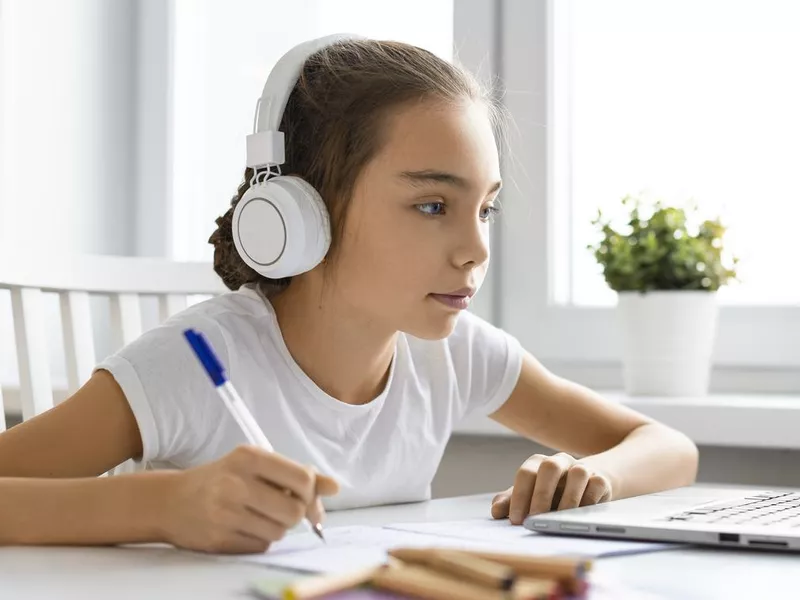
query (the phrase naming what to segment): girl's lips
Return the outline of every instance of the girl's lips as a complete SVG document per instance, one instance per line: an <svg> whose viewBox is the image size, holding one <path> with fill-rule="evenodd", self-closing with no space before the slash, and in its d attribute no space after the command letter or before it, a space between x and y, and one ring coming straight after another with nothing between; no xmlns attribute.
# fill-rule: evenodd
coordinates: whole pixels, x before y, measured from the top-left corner
<svg viewBox="0 0 800 600"><path fill-rule="evenodd" d="M463 296L472 297L475 293L475 288L469 287L465 287L442 295L451 296Z"/></svg>
<svg viewBox="0 0 800 600"><path fill-rule="evenodd" d="M471 298L470 295L439 294L438 294L430 294L431 297L443 304L451 308L459 310L464 310L468 308L470 303Z"/></svg>

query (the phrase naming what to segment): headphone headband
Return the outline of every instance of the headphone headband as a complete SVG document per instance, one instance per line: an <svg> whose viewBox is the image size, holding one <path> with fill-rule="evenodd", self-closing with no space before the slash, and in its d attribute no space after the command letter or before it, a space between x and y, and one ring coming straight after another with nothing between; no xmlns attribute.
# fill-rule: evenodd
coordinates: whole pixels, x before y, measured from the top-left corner
<svg viewBox="0 0 800 600"><path fill-rule="evenodd" d="M256 105L255 130L253 134L247 136L247 167L257 168L282 164L285 160L284 133L279 131L281 120L289 97L302 72L303 67L307 59L318 51L337 42L364 38L351 34L334 34L302 43L292 48L281 57L271 71L265 84L261 96Z"/></svg>
<svg viewBox="0 0 800 600"><path fill-rule="evenodd" d="M274 279L293 276L311 270L323 260L330 246L331 236L329 217L325 203L311 184L296 176L282 176L279 169L269 169L256 174L251 181L251 186L239 200L234 211L232 222L232 235L237 252L244 262L262 276ZM293 48L281 57L270 73L256 107L254 132L247 136L247 166L254 169L282 165L285 161L284 133L278 130L290 95L296 84L309 57L323 48L342 41L364 38L355 35L337 34L308 41Z"/></svg>

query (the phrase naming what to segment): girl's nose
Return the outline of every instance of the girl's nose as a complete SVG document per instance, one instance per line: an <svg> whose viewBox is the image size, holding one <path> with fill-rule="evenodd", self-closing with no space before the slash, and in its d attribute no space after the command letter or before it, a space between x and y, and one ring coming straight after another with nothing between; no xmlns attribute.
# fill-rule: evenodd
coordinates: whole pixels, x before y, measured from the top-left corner
<svg viewBox="0 0 800 600"><path fill-rule="evenodd" d="M481 221L466 228L459 232L458 250L455 255L455 261L457 266L461 268L467 267L472 268L483 265L489 260L490 252L489 226Z"/></svg>

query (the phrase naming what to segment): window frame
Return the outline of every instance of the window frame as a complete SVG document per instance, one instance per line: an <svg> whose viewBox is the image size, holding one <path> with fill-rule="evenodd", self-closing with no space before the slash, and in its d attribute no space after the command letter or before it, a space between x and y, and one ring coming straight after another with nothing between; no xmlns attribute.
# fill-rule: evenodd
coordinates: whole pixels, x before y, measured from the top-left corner
<svg viewBox="0 0 800 600"><path fill-rule="evenodd" d="M561 76L569 66L567 20L571 0L507 0L502 3L500 69L506 87L505 104L514 121L510 126L508 159L503 163L504 179L501 255L498 300L499 324L520 339L523 346L545 362L558 364L591 380L588 369L620 370L621 348L614 307L581 307L557 302L568 294L556 287L555 268L564 268L564 257L557 254L565 242L557 236L569 217L569 166L569 107L567 82ZM722 305L712 366L733 375L759 370L773 377L781 374L789 376L794 387L800 362L800 306ZM742 389L744 383L732 377L732 389Z"/></svg>

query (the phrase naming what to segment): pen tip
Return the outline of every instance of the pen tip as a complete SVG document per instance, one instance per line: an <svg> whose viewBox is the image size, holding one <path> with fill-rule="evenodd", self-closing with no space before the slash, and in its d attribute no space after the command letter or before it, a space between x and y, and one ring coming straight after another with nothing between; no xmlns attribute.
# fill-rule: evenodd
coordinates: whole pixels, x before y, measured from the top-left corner
<svg viewBox="0 0 800 600"><path fill-rule="evenodd" d="M323 534L322 525L319 523L317 523L313 525L313 529L317 536L324 542L326 542L326 541Z"/></svg>

